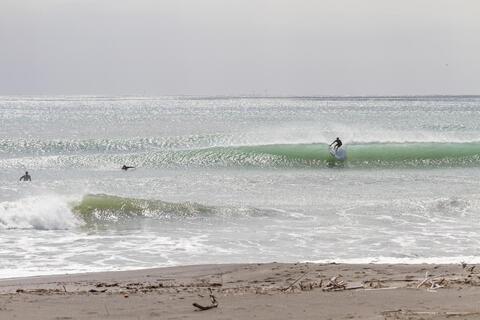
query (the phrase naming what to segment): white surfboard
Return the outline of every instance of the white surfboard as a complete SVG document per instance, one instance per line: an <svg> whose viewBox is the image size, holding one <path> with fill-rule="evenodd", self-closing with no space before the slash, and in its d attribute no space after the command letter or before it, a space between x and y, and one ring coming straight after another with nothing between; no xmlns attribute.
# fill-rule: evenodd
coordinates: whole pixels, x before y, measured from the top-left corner
<svg viewBox="0 0 480 320"><path fill-rule="evenodd" d="M330 146L329 149L330 154L337 159L342 160L346 159L347 155L346 150L343 148L339 148L336 152L334 148Z"/></svg>

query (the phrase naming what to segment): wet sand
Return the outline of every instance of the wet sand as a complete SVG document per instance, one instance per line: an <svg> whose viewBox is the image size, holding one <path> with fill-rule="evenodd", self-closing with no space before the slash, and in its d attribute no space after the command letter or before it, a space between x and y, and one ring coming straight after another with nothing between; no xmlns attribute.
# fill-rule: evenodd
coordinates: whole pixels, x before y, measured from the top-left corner
<svg viewBox="0 0 480 320"><path fill-rule="evenodd" d="M323 264L301 263L290 264L269 263L264 264L208 265L188 266L131 271L49 276L4 280L0 280L0 319L210 319L469 319L480 319L480 272L472 265L435 265ZM206 307L217 306L201 312L193 303ZM211 293L215 298L217 304L212 304Z"/></svg>

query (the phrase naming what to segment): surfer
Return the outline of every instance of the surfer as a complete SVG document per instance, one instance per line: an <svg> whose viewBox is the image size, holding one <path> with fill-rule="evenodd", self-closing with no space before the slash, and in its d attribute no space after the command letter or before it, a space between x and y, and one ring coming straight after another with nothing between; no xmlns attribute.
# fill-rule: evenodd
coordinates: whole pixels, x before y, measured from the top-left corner
<svg viewBox="0 0 480 320"><path fill-rule="evenodd" d="M127 171L129 169L134 168L136 167L123 165L121 169Z"/></svg>
<svg viewBox="0 0 480 320"><path fill-rule="evenodd" d="M334 145L334 147L332 147L336 150L334 151L338 151L338 150L342 145L342 143L340 139L339 138L338 136L335 141L330 144L330 146Z"/></svg>
<svg viewBox="0 0 480 320"><path fill-rule="evenodd" d="M24 174L21 178L20 176L20 181L31 181L31 177L28 172L27 170L25 173L25 176Z"/></svg>

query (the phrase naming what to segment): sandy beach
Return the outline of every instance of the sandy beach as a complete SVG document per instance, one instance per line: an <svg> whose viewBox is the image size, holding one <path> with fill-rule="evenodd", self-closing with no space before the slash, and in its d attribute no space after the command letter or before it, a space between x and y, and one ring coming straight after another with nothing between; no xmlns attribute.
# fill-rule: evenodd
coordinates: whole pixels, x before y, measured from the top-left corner
<svg viewBox="0 0 480 320"><path fill-rule="evenodd" d="M301 263L290 264L269 263L264 264L208 265L187 266L129 271L50 276L2 280L0 284L0 319L253 319L480 319L480 275L473 265L435 265L323 264ZM195 303L203 307L217 306L203 311L193 305ZM212 305L211 293L215 299Z"/></svg>

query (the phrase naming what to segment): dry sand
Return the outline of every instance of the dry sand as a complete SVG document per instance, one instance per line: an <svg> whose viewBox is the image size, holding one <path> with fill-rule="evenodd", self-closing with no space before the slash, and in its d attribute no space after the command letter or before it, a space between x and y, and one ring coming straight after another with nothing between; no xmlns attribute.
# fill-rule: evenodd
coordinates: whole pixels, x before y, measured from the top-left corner
<svg viewBox="0 0 480 320"><path fill-rule="evenodd" d="M36 277L0 281L0 319L256 319L480 319L480 272L471 266L451 265L387 265L367 264L363 265L298 263L294 264L270 263L266 264L223 265L202 265L129 271ZM203 306L211 305L210 290L218 302L218 307L201 312L191 304L197 303Z"/></svg>

